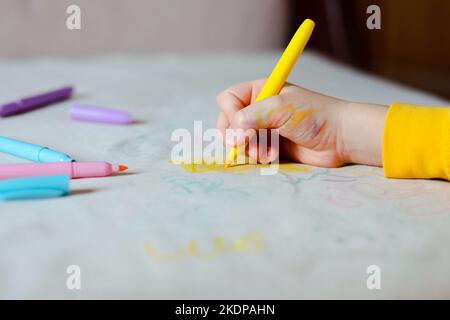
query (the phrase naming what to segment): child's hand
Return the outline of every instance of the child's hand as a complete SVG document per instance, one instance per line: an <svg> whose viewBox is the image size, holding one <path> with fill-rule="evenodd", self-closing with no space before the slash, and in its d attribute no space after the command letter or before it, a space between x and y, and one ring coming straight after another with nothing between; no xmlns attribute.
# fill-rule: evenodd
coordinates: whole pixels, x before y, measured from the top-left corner
<svg viewBox="0 0 450 320"><path fill-rule="evenodd" d="M271 97L257 102L253 102L265 83L265 79L235 85L218 95L218 103L221 109L217 125L225 138L225 129L277 129L280 136L280 143L279 150L274 146L269 146L268 157L263 159L258 147L249 148L248 155L259 162L266 163L274 160L278 157L311 165L326 167L337 167L349 163L357 163L373 165L381 165L381 143L384 119L387 107L369 104L357 104L323 95L289 84L284 87L278 96ZM245 143L245 137L240 136L236 141L226 141L230 145Z"/></svg>

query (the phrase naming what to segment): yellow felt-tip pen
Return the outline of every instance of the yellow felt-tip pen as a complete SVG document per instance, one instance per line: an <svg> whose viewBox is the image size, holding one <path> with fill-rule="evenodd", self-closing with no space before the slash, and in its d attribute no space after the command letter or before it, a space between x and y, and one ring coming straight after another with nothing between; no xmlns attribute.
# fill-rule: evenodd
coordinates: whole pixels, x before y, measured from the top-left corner
<svg viewBox="0 0 450 320"><path fill-rule="evenodd" d="M255 101L259 101L279 94L296 62L300 56L304 49L313 31L315 24L312 20L306 19L300 26L296 32L279 60L265 84ZM231 147L225 163L225 168L232 164L237 156L237 147Z"/></svg>

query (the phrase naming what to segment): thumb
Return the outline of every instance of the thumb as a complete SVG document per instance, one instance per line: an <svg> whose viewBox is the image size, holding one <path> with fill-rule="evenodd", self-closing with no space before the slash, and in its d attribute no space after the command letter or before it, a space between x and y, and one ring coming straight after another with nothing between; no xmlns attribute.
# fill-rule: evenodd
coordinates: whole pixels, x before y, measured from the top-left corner
<svg viewBox="0 0 450 320"><path fill-rule="evenodd" d="M258 129L275 128L277 124L282 124L282 121L275 119L274 115L281 109L282 101L283 99L279 96L275 96L259 101L255 102L235 113L231 119L229 127L226 131L226 143L231 146L246 144L252 139Z"/></svg>
<svg viewBox="0 0 450 320"><path fill-rule="evenodd" d="M290 139L296 138L296 132L295 128L298 127L304 118L311 113L311 108L307 107L306 102L304 105L296 106L291 101L295 99L288 93L270 97L252 104L235 113L230 124L230 134L226 134L226 141L228 145L241 145L248 139L250 134L247 130L252 129L256 130L261 129L280 129L280 135Z"/></svg>
<svg viewBox="0 0 450 320"><path fill-rule="evenodd" d="M253 129L272 129L280 127L290 118L294 110L294 105L286 102L286 97L282 95L278 95L255 102L235 113L230 123L230 129L240 129L244 130Z"/></svg>

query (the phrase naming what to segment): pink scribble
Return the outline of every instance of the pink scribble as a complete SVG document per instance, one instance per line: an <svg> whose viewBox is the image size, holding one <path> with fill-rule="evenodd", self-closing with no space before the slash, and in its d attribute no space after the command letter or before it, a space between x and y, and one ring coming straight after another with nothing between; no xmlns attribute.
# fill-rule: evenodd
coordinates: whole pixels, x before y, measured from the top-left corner
<svg viewBox="0 0 450 320"><path fill-rule="evenodd" d="M355 199L354 198L351 193L350 193L345 189L341 187L335 187L327 186L326 189L325 197L329 203L333 204L338 205L345 208L359 208L363 206L363 202Z"/></svg>

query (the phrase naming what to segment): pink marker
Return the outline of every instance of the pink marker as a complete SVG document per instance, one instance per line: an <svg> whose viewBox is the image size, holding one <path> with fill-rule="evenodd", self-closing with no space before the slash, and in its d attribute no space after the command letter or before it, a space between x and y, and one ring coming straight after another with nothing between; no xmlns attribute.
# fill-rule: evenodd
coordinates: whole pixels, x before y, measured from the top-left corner
<svg viewBox="0 0 450 320"><path fill-rule="evenodd" d="M128 169L125 165L115 165L105 162L58 162L56 163L43 163L21 164L14 164L0 165L0 179L9 179L27 177L59 175L68 175L71 179L81 178L104 177L108 176L112 174L124 171Z"/></svg>

